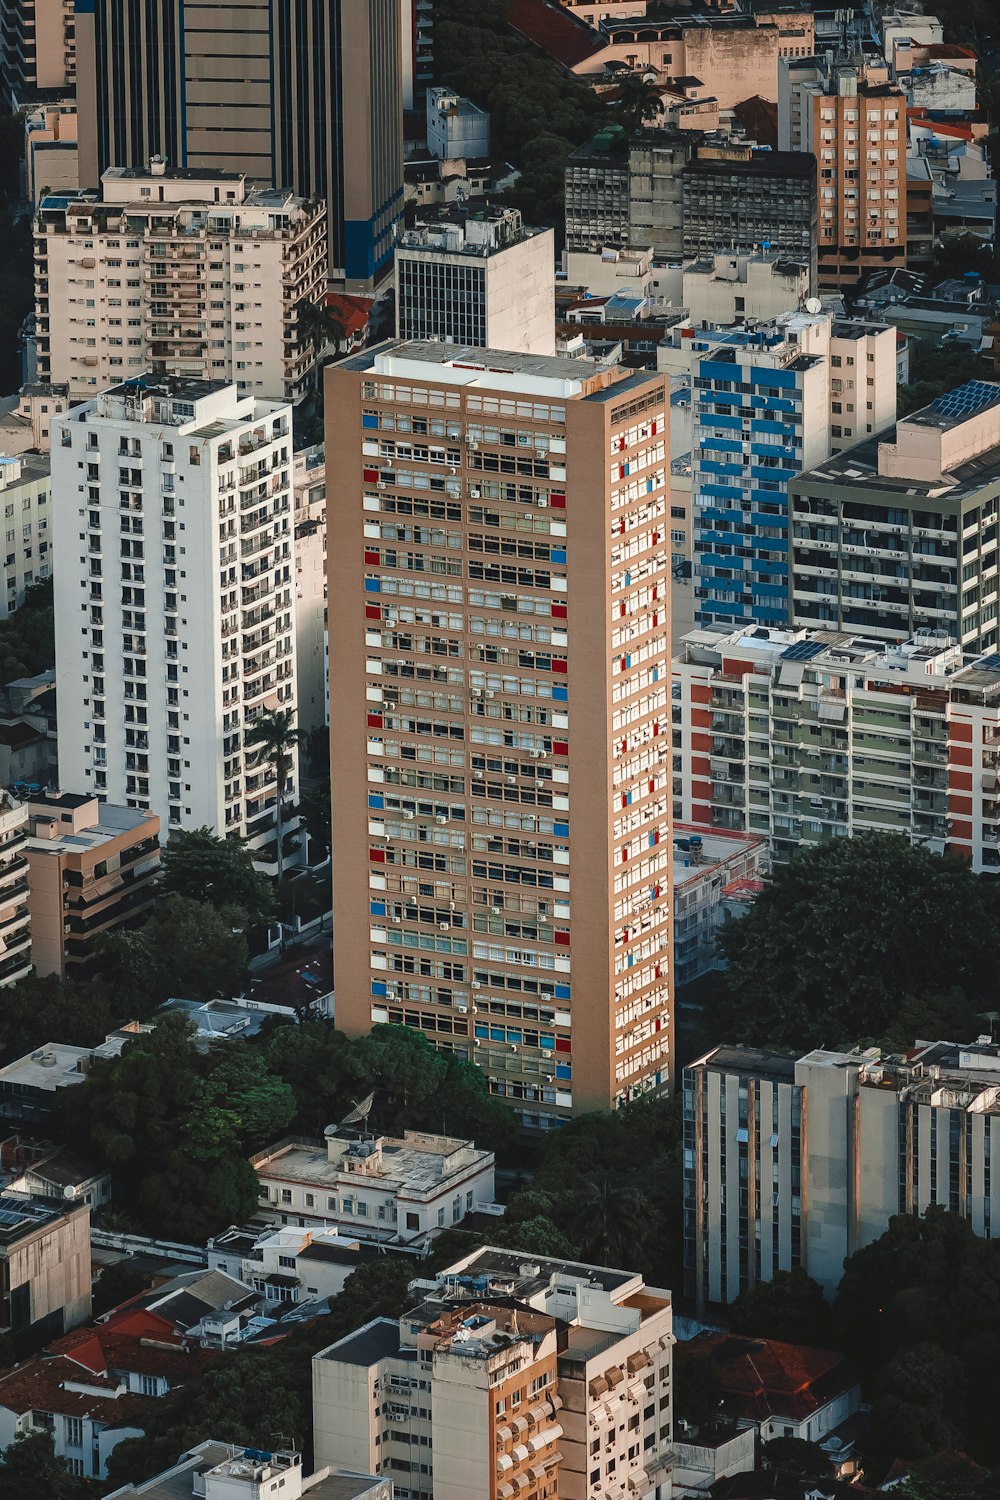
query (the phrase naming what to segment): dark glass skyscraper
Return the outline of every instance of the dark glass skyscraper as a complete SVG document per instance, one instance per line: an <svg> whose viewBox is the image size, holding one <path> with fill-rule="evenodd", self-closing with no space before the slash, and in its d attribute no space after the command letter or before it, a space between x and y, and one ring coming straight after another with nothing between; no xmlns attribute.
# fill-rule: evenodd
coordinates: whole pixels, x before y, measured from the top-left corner
<svg viewBox="0 0 1000 1500"><path fill-rule="evenodd" d="M325 198L329 207L331 268L356 285L371 285L389 265L403 198L401 39L398 0L111 0L76 0L82 184L96 184L106 166L143 166L154 153L183 168L242 171L253 183L291 187L306 197Z"/></svg>

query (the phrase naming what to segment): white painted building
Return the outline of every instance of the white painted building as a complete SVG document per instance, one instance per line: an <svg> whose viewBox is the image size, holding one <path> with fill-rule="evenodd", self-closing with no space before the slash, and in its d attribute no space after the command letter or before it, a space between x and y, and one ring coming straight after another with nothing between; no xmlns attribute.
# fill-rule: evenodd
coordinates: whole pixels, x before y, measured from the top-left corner
<svg viewBox="0 0 1000 1500"><path fill-rule="evenodd" d="M554 237L552 229L536 230L524 226L518 209L487 209L481 213L444 215L403 233L396 248L397 335L404 340L429 340L536 355L555 354Z"/></svg>
<svg viewBox="0 0 1000 1500"><path fill-rule="evenodd" d="M494 1209L494 1154L458 1138L408 1131L401 1138L383 1137L367 1140L349 1140L333 1134L322 1143L292 1140L261 1151L251 1158L259 1183L260 1213L276 1222L302 1226L332 1224L362 1242L388 1244L409 1249L424 1249L436 1231L456 1225L470 1212Z"/></svg>
<svg viewBox="0 0 1000 1500"><path fill-rule="evenodd" d="M298 726L306 731L329 724L329 654L327 620L327 571L326 470L323 446L317 445L295 453L293 469L295 543L295 601Z"/></svg>
<svg viewBox="0 0 1000 1500"><path fill-rule="evenodd" d="M334 1297L341 1292L348 1278L366 1259L358 1239L341 1235L335 1226L303 1227L284 1225L279 1228L232 1227L208 1242L207 1250L210 1267L226 1273L262 1294L268 1302L298 1302Z"/></svg>
<svg viewBox="0 0 1000 1500"><path fill-rule="evenodd" d="M30 916L28 905L28 864L26 853L28 830L28 809L14 799L10 792L0 789L0 986L6 986L30 975L32 971Z"/></svg>
<svg viewBox="0 0 1000 1500"><path fill-rule="evenodd" d="M275 772L246 737L253 720L269 708L295 709L294 562L291 411L287 405L239 394L234 385L148 376L115 388L59 417L53 430L53 505L59 538L56 637L60 769L63 782L119 804L156 811L164 836L174 829L207 826L221 835L238 834L265 860L274 858ZM294 764L285 802L294 801L297 768Z"/></svg>
<svg viewBox="0 0 1000 1500"><path fill-rule="evenodd" d="M24 603L27 589L52 575L52 539L50 527L50 468L48 455L31 453L7 456L0 453L0 501L4 509L4 587L0 592L0 619L6 618Z"/></svg>
<svg viewBox="0 0 1000 1500"><path fill-rule="evenodd" d="M433 156L443 161L486 159L489 155L490 143L490 115L471 101L443 87L428 88L426 99L426 124L428 148Z"/></svg>
<svg viewBox="0 0 1000 1500"><path fill-rule="evenodd" d="M81 400L152 367L170 375L236 382L247 395L299 402L312 388L316 351L299 333L299 305L320 302L326 287L326 209L282 189L249 188L242 174L174 169L155 159L147 170L113 166L103 174L101 188L43 196L35 220L36 317L39 379L68 383L73 400Z"/></svg>
<svg viewBox="0 0 1000 1500"><path fill-rule="evenodd" d="M683 268L681 303L695 326L771 320L785 313L795 312L803 306L810 293L810 266L806 263L768 253L750 255L727 252L690 263Z"/></svg>
<svg viewBox="0 0 1000 1500"><path fill-rule="evenodd" d="M308 1476L302 1473L301 1455L294 1451L267 1452L209 1439L184 1453L175 1465L145 1482L128 1483L113 1492L107 1500L124 1500L141 1496L145 1500L262 1500L349 1500L394 1500L392 1480L325 1467Z"/></svg>

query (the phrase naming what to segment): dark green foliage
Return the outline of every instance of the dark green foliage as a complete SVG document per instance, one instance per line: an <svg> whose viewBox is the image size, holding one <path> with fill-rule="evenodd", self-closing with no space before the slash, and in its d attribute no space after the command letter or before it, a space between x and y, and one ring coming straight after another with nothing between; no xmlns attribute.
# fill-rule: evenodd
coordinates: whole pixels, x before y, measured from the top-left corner
<svg viewBox="0 0 1000 1500"><path fill-rule="evenodd" d="M648 123L655 121L661 110L663 101L657 86L640 73L628 73L617 86L614 110L617 120L623 127L627 135L631 135Z"/></svg>
<svg viewBox="0 0 1000 1500"><path fill-rule="evenodd" d="M0 286L0 396L17 392L21 384L22 374L18 337L21 326L34 305L33 252L30 214L25 212L21 204L20 161L23 154L24 122L4 110L0 115L0 256L3 266L3 277ZM0 681L6 682L13 676L23 675L22 670L7 674L0 633Z"/></svg>
<svg viewBox="0 0 1000 1500"><path fill-rule="evenodd" d="M841 1345L866 1377L873 1404L872 1451L880 1461L898 1457L921 1459L943 1448L962 1448L978 1460L996 1464L1000 1451L996 1430L996 1412L1000 1396L1000 1246L976 1235L965 1218L933 1206L922 1219L911 1216L892 1217L887 1233L848 1260L835 1306Z"/></svg>
<svg viewBox="0 0 1000 1500"><path fill-rule="evenodd" d="M830 1459L819 1444L794 1437L779 1437L762 1444L761 1451L764 1467L775 1468L801 1477L822 1478L830 1472Z"/></svg>
<svg viewBox="0 0 1000 1500"><path fill-rule="evenodd" d="M249 951L243 932L247 921L245 913L237 908L218 908L177 895L162 897L142 929L114 932L104 939L100 949L107 967L108 981L118 996L131 996L143 1014L167 998L226 998L238 993L244 981Z"/></svg>
<svg viewBox="0 0 1000 1500"><path fill-rule="evenodd" d="M926 406L939 396L954 389L971 380L989 378L987 369L981 358L965 343L954 341L943 347L936 347L928 341L914 340L911 346L910 383L899 387L897 406L898 416L903 417ZM950 273L942 270L942 276Z"/></svg>
<svg viewBox="0 0 1000 1500"><path fill-rule="evenodd" d="M566 75L556 62L514 35L506 25L507 0L435 0L435 71L439 81L462 92L491 113L492 152L510 161L523 175L510 198L522 208L529 223L562 226L563 174L569 152L589 138L608 113L588 85Z"/></svg>
<svg viewBox="0 0 1000 1500"><path fill-rule="evenodd" d="M124 1018L105 988L95 981L79 984L70 979L61 980L55 975L40 977L31 975L4 990L0 1010L0 1056L4 1063L17 1059L45 1044L56 1041L75 1046L95 1046Z"/></svg>
<svg viewBox="0 0 1000 1500"><path fill-rule="evenodd" d="M995 1500L1000 1493L1000 1469L986 1470L961 1452L942 1452L916 1465L901 1487L895 1492L904 1500Z"/></svg>
<svg viewBox="0 0 1000 1500"><path fill-rule="evenodd" d="M180 1454L208 1435L236 1443L271 1449L280 1440L303 1445L307 1472L311 1471L311 1355L376 1317L397 1318L413 1301L406 1284L420 1271L417 1262L387 1256L366 1264L351 1275L328 1316L317 1320L271 1348L245 1348L221 1359L200 1377L151 1404L144 1437L120 1443L109 1460L109 1474L115 1486L146 1479L177 1461Z"/></svg>
<svg viewBox="0 0 1000 1500"><path fill-rule="evenodd" d="M163 885L165 892L219 908L240 908L249 923L261 922L271 915L274 907L273 889L268 878L256 869L251 855L242 840L217 837L207 826L198 829L174 832L162 855Z"/></svg>
<svg viewBox="0 0 1000 1500"><path fill-rule="evenodd" d="M310 1134L317 1134L328 1124L338 1122L356 1102L375 1090L372 1123L385 1130L422 1129L473 1138L480 1146L497 1149L511 1142L516 1130L515 1116L500 1102L490 1098L484 1074L472 1064L435 1049L422 1033L398 1026L378 1025L366 1036L351 1040L324 1023L314 1022L296 1028L278 1028L264 1044L268 1067L290 1084L295 1093L299 1126Z"/></svg>
<svg viewBox="0 0 1000 1500"><path fill-rule="evenodd" d="M46 1431L35 1431L18 1437L15 1442L3 1450L3 1461L0 1467L0 1500L26 1500L30 1496L44 1497L44 1500L82 1500L89 1492L83 1481L72 1476L62 1458L56 1457L52 1435Z"/></svg>
<svg viewBox="0 0 1000 1500"><path fill-rule="evenodd" d="M252 1216L257 1204L257 1183L246 1154L285 1132L294 1112L294 1096L286 1084L268 1073L262 1057L238 1042L220 1042L206 1052L197 1050L189 1023L179 1016L165 1016L152 1032L139 1035L117 1059L96 1064L84 1085L65 1092L64 1115L67 1138L96 1162L113 1167L120 1203L139 1228L177 1240L201 1243L216 1230Z"/></svg>
<svg viewBox="0 0 1000 1500"><path fill-rule="evenodd" d="M837 1340L830 1305L824 1298L821 1287L799 1266L790 1271L780 1271L768 1282L759 1281L740 1294L731 1307L731 1325L735 1333L829 1349Z"/></svg>
<svg viewBox="0 0 1000 1500"><path fill-rule="evenodd" d="M53 584L51 579L28 588L23 605L0 624L0 682L5 683L23 676L32 676L55 667ZM0 331L3 324L3 301L0 293ZM2 355L0 355L0 386L2 386ZM0 337L0 349L8 347Z"/></svg>
<svg viewBox="0 0 1000 1500"><path fill-rule="evenodd" d="M988 877L973 875L964 864L934 856L893 834L867 833L819 844L774 870L747 916L723 928L721 944L729 963L717 1034L732 1040L802 1052L819 1044L834 1047L867 1039L908 1047L918 1035L967 1039L980 1029L975 1012L994 1008L999 889Z"/></svg>
<svg viewBox="0 0 1000 1500"><path fill-rule="evenodd" d="M93 1313L95 1318L139 1294L152 1284L152 1276L132 1259L124 1258L104 1267L97 1279L93 1291Z"/></svg>
<svg viewBox="0 0 1000 1500"><path fill-rule="evenodd" d="M692 1352L683 1341L674 1345L672 1383L675 1394L675 1419L680 1418L696 1426L701 1436L709 1436L727 1424L722 1412L723 1394L716 1364L712 1359Z"/></svg>

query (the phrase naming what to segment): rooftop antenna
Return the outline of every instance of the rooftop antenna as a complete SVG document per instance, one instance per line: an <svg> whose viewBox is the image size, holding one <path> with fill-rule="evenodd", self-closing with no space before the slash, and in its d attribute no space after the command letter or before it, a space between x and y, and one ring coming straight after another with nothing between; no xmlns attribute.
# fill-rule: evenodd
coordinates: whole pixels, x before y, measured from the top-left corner
<svg viewBox="0 0 1000 1500"><path fill-rule="evenodd" d="M373 1090L360 1101L356 1101L353 1107L340 1122L340 1127L333 1127L332 1133L336 1133L336 1129L351 1125L358 1124L362 1126L362 1136L366 1133L364 1128L367 1124L368 1118L374 1103L375 1091Z"/></svg>

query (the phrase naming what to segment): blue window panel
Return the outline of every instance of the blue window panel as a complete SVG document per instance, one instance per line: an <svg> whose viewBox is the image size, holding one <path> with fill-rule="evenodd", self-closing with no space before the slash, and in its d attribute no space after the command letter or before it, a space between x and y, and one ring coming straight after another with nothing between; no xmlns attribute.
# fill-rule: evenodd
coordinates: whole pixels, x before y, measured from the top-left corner
<svg viewBox="0 0 1000 1500"><path fill-rule="evenodd" d="M385 807L384 796L377 794L369 794L368 799L368 807L371 809L381 809Z"/></svg>
<svg viewBox="0 0 1000 1500"><path fill-rule="evenodd" d="M709 553L703 553L698 560L698 567L700 572L707 567L719 567L725 569L731 569L738 572L742 571L745 559Z"/></svg>
<svg viewBox="0 0 1000 1500"><path fill-rule="evenodd" d="M489 1031L489 1038L493 1041L502 1041L506 1040L506 1029L502 1026L490 1026Z"/></svg>
<svg viewBox="0 0 1000 1500"><path fill-rule="evenodd" d="M370 904L370 914L373 916L384 916L386 913L386 903L383 901L372 901Z"/></svg>
<svg viewBox="0 0 1000 1500"><path fill-rule="evenodd" d="M523 1041L523 1034L521 1030L514 1028L508 1028L507 1035L507 1041L512 1044L521 1045Z"/></svg>
<svg viewBox="0 0 1000 1500"><path fill-rule="evenodd" d="M631 582L631 569L626 569L624 577L624 582L626 586L629 586Z"/></svg>
<svg viewBox="0 0 1000 1500"><path fill-rule="evenodd" d="M387 984L382 981L373 981L371 983L371 992L373 996L385 998L387 995Z"/></svg>
<svg viewBox="0 0 1000 1500"><path fill-rule="evenodd" d="M569 838L569 827L568 822L556 822L553 826L554 836L558 837Z"/></svg>
<svg viewBox="0 0 1000 1500"><path fill-rule="evenodd" d="M744 615L746 609L742 603L712 599L707 602L700 612L701 618L706 615L717 614L734 617L740 617Z"/></svg>
<svg viewBox="0 0 1000 1500"><path fill-rule="evenodd" d="M767 433L778 436L785 436L788 431L784 423L762 419L754 419L751 423L751 433Z"/></svg>
<svg viewBox="0 0 1000 1500"><path fill-rule="evenodd" d="M554 987L554 994L555 998L569 1000L571 993L569 984L562 984L556 983Z"/></svg>
<svg viewBox="0 0 1000 1500"><path fill-rule="evenodd" d="M651 673L652 681L655 682L659 680L659 667L653 666ZM631 799L631 793L630 795L630 801Z"/></svg>
<svg viewBox="0 0 1000 1500"><path fill-rule="evenodd" d="M554 1034L540 1033L539 1040L540 1047L547 1050L554 1050L555 1040Z"/></svg>
<svg viewBox="0 0 1000 1500"><path fill-rule="evenodd" d="M489 1030L487 1026L482 1024L477 1023L475 1027L475 1037L481 1039L489 1039Z"/></svg>
<svg viewBox="0 0 1000 1500"><path fill-rule="evenodd" d="M758 386L794 389L796 385L796 375L795 371L758 367L751 367L749 378L751 383Z"/></svg>
<svg viewBox="0 0 1000 1500"><path fill-rule="evenodd" d="M365 592L372 593L380 593L380 580L376 579L365 579Z"/></svg>
<svg viewBox="0 0 1000 1500"><path fill-rule="evenodd" d="M552 697L554 701L568 702L568 688L564 686L554 686L552 690Z"/></svg>
<svg viewBox="0 0 1000 1500"><path fill-rule="evenodd" d="M572 1071L571 1064L561 1063L556 1065L555 1074L556 1078L569 1080L572 1075Z"/></svg>
<svg viewBox="0 0 1000 1500"><path fill-rule="evenodd" d="M754 581L751 592L754 600L771 600L784 599L787 589L782 585L775 585Z"/></svg>
<svg viewBox="0 0 1000 1500"><path fill-rule="evenodd" d="M565 565L567 561L567 552L565 548L551 548L551 563L561 564Z"/></svg>
<svg viewBox="0 0 1000 1500"><path fill-rule="evenodd" d="M370 429L378 429L379 423L377 414L366 414L363 414L363 428Z"/></svg>
<svg viewBox="0 0 1000 1500"><path fill-rule="evenodd" d="M647 493L651 493L655 487L654 479L651 477L647 479Z"/></svg>

